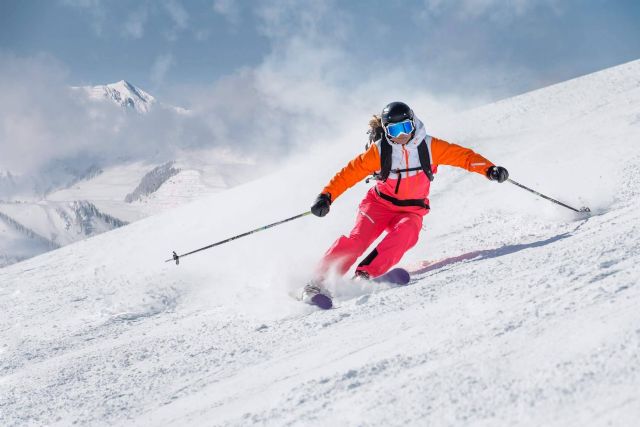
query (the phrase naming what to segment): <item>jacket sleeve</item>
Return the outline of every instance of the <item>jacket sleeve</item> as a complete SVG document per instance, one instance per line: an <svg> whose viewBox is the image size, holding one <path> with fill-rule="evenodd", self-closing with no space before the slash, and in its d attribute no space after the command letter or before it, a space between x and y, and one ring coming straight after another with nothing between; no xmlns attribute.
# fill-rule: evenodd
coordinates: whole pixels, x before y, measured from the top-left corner
<svg viewBox="0 0 640 427"><path fill-rule="evenodd" d="M332 202L349 188L353 186L367 176L381 169L380 162L380 157L376 143L372 144L367 151L361 154L352 160L334 176L326 187L322 191L322 193L329 193L331 197Z"/></svg>
<svg viewBox="0 0 640 427"><path fill-rule="evenodd" d="M478 173L486 176L487 169L495 164L470 149L435 138L432 138L431 146L432 162L437 165L446 165L458 167L465 169L469 171Z"/></svg>

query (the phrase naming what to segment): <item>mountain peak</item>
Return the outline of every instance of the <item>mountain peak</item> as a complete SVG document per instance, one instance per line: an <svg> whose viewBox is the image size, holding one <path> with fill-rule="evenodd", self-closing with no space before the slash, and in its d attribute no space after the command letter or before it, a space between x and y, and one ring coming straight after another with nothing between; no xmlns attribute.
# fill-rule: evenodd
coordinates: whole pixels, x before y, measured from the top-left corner
<svg viewBox="0 0 640 427"><path fill-rule="evenodd" d="M103 85L81 87L88 93L90 98L97 99L108 99L124 108L134 110L140 113L147 113L156 101L154 97L126 80L121 80L114 83Z"/></svg>
<svg viewBox="0 0 640 427"><path fill-rule="evenodd" d="M117 89L129 92L136 95L141 98L145 96L149 97L150 95L145 92L131 83L125 80L121 80L117 82L105 85L105 86L110 88Z"/></svg>

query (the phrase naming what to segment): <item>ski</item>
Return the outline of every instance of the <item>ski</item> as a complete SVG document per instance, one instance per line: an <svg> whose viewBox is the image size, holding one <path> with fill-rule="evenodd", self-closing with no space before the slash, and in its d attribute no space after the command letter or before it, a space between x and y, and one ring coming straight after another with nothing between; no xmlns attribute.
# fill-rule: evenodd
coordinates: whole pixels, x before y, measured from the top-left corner
<svg viewBox="0 0 640 427"><path fill-rule="evenodd" d="M305 288L296 298L298 300L325 310L333 308L333 301L331 296L321 288L316 286L313 286L308 289ZM411 279L410 274L408 271L402 268L395 268L380 276L370 280L371 282L391 285L394 286L405 286L409 284Z"/></svg>
<svg viewBox="0 0 640 427"><path fill-rule="evenodd" d="M332 298L328 292L321 287L317 285L313 285L307 284L300 295L300 300L310 305L316 306L324 310L327 310L333 308L333 303Z"/></svg>
<svg viewBox="0 0 640 427"><path fill-rule="evenodd" d="M318 294L313 296L308 303L317 306L322 309L325 310L331 309L333 306L333 302L331 297L327 295L320 293Z"/></svg>
<svg viewBox="0 0 640 427"><path fill-rule="evenodd" d="M411 279L410 274L408 271L402 268L395 268L380 276L372 279L373 282L380 283L385 283L400 286L404 286L409 284Z"/></svg>

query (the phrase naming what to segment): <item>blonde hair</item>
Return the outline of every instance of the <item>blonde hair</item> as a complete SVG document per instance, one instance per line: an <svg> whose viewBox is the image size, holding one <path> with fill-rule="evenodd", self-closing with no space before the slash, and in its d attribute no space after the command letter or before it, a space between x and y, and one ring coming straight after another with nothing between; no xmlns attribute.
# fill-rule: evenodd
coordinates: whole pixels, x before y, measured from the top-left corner
<svg viewBox="0 0 640 427"><path fill-rule="evenodd" d="M369 121L369 129L367 133L369 137L368 143L364 146L367 149L377 140L381 138L383 132L382 127L381 116L374 114Z"/></svg>
<svg viewBox="0 0 640 427"><path fill-rule="evenodd" d="M382 127L381 117L378 115L374 114L370 120L369 122L369 126L371 129L371 131L373 131L377 128Z"/></svg>

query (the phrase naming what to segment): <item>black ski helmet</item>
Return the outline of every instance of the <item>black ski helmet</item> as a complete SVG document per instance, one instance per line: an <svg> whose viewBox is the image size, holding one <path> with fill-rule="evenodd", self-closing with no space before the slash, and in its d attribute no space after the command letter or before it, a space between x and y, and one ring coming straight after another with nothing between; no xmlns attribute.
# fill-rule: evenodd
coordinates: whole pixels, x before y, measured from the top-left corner
<svg viewBox="0 0 640 427"><path fill-rule="evenodd" d="M405 120L414 120L414 114L410 107L406 104L402 102L393 102L385 106L381 114L381 121L384 126L390 123L396 123L401 122Z"/></svg>

